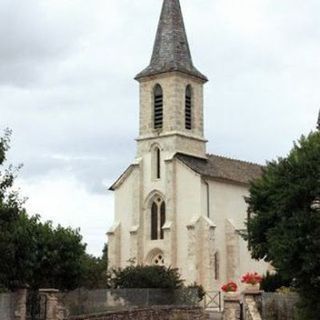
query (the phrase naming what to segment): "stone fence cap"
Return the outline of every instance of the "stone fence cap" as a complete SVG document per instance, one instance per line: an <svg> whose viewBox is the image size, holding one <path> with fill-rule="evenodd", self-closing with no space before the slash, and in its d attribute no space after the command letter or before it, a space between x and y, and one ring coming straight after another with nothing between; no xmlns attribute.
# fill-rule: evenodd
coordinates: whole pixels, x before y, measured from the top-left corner
<svg viewBox="0 0 320 320"><path fill-rule="evenodd" d="M45 288L43 289L39 289L39 292L42 293L57 293L60 291L57 289L49 288Z"/></svg>

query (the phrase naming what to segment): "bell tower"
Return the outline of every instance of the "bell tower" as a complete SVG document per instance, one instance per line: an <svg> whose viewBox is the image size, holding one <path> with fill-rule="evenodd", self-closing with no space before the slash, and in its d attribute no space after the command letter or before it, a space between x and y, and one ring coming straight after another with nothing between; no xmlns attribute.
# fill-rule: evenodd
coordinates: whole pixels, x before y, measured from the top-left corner
<svg viewBox="0 0 320 320"><path fill-rule="evenodd" d="M178 152L204 158L206 157L206 153L203 124L203 85L209 80L195 68L193 64L186 33L179 0L164 0L151 60L149 66L134 78L140 83L140 125L137 156L139 157L148 152L153 143L161 143L163 151L169 154L174 154Z"/></svg>
<svg viewBox="0 0 320 320"><path fill-rule="evenodd" d="M179 194L178 184L185 179L181 174L176 156L179 153L195 157L200 161L207 158L203 124L203 86L208 81L206 77L196 69L193 64L186 33L179 0L164 0L150 64L135 77L140 86L140 122L139 135L137 139L137 152L136 159L113 185L110 189L115 191L115 222L108 234L110 246L109 257L111 267L124 267L129 259L139 264L158 264L177 267L185 250L187 239L179 240L179 237L187 237L187 226L191 218L181 214L187 210L179 208L179 200L184 197ZM197 215L201 211L200 207L195 209L192 213ZM203 199L199 190L197 200Z"/></svg>

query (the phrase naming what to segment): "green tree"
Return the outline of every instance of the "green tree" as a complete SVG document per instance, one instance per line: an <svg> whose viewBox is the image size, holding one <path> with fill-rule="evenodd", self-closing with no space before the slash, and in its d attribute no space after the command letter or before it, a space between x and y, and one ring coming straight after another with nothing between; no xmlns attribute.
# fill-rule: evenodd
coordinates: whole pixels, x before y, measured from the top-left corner
<svg viewBox="0 0 320 320"><path fill-rule="evenodd" d="M290 289L290 288L292 284L292 279L287 280L289 279L284 280L281 274L277 273L272 273L268 272L262 277L261 286L261 290L265 291L266 292L275 292L279 289L284 287Z"/></svg>
<svg viewBox="0 0 320 320"><path fill-rule="evenodd" d="M14 233L19 232L16 228L16 224L19 219L20 215L24 213L22 206L22 202L19 198L17 193L11 190L12 188L15 176L18 169L11 166L5 168L4 164L6 160L7 151L9 150L10 137L11 133L9 130L6 130L3 137L0 138L0 168L3 168L0 171L0 286L6 288L9 286L9 279L8 275L12 272L12 269L20 268L16 264L14 252L15 253ZM28 272L23 269L23 273L25 274ZM16 283L20 279L15 279Z"/></svg>
<svg viewBox="0 0 320 320"><path fill-rule="evenodd" d="M102 258L98 258L88 254L85 254L82 261L83 272L82 279L79 286L89 289L101 289L109 287L109 277L107 272L108 268L108 260L107 256L108 246L106 243L103 250Z"/></svg>
<svg viewBox="0 0 320 320"><path fill-rule="evenodd" d="M64 228L59 225L56 228L52 226L51 222L41 223L39 220L35 222L34 231L29 235L35 239L34 244L36 255L35 253L32 269L32 276L28 282L31 285L36 288L45 287L53 287L62 290L69 290L78 287L84 272L82 261L85 251L86 245L82 243L82 237L79 232L79 230L74 230L70 228Z"/></svg>
<svg viewBox="0 0 320 320"><path fill-rule="evenodd" d="M28 285L34 288L45 287L54 287L60 289L72 289L78 286L83 276L84 271L83 262L83 258L85 254L85 246L82 242L82 238L78 230L72 230L71 228L53 227L51 222L42 223L39 216L29 217L17 192L12 191L14 180L18 169L11 166L4 168L4 164L6 159L6 154L9 148L10 136L10 131L6 131L4 136L0 140L0 287L11 289L25 285Z"/></svg>
<svg viewBox="0 0 320 320"><path fill-rule="evenodd" d="M141 265L135 266L131 265L123 269L113 270L113 274L111 280L112 287L117 289L130 288L145 288L152 289L150 288L165 289L180 289L183 285L183 280L181 279L177 269L162 267L164 266L145 266Z"/></svg>
<svg viewBox="0 0 320 320"><path fill-rule="evenodd" d="M311 208L311 203L320 197L320 132L314 132L306 137L302 136L300 140L294 146L288 156L269 163L265 169L261 178L251 184L250 191L250 196L247 200L251 217L247 223L247 237L253 258L271 262L284 279L293 280L303 300L307 319L319 319L320 305L319 299L320 291L320 212Z"/></svg>

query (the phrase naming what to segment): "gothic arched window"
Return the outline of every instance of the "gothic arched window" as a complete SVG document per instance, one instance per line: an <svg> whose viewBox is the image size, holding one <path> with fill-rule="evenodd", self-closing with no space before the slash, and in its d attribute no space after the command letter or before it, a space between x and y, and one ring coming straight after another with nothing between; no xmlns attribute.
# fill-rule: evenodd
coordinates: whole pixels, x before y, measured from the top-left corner
<svg viewBox="0 0 320 320"><path fill-rule="evenodd" d="M156 199L152 202L151 209L151 240L165 239L164 238L164 234L163 229L162 229L165 223L166 219L166 208L165 203L160 197L156 197Z"/></svg>
<svg viewBox="0 0 320 320"><path fill-rule="evenodd" d="M161 177L161 151L160 146L156 145L151 147L151 179L160 179Z"/></svg>
<svg viewBox="0 0 320 320"><path fill-rule="evenodd" d="M160 239L164 239L164 234L163 229L162 227L164 226L166 218L166 208L164 200L161 204L160 209L160 226L161 224L160 233Z"/></svg>
<svg viewBox="0 0 320 320"><path fill-rule="evenodd" d="M163 251L162 251L159 249L154 249L149 253L147 257L146 262L149 265L153 265L164 266L165 264L165 259Z"/></svg>
<svg viewBox="0 0 320 320"><path fill-rule="evenodd" d="M157 240L158 238L158 207L156 202L153 202L151 208L151 240Z"/></svg>
<svg viewBox="0 0 320 320"><path fill-rule="evenodd" d="M157 84L154 89L154 129L161 129L163 126L163 91L160 85L158 84Z"/></svg>
<svg viewBox="0 0 320 320"><path fill-rule="evenodd" d="M193 129L192 128L192 90L190 85L189 84L186 88L185 95L185 128L189 130Z"/></svg>

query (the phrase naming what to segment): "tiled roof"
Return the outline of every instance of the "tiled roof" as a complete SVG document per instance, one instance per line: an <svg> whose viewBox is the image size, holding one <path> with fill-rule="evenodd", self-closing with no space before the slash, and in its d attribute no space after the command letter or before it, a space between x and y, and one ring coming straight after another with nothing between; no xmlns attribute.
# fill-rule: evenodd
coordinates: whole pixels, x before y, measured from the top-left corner
<svg viewBox="0 0 320 320"><path fill-rule="evenodd" d="M196 77L207 82L207 78L196 69L193 65L191 54L187 38L179 0L164 0L161 14L151 60L150 65L136 76L137 80L145 77L168 72L179 71Z"/></svg>
<svg viewBox="0 0 320 320"><path fill-rule="evenodd" d="M206 177L231 181L246 184L250 183L249 182L258 178L262 175L262 170L263 166L256 164L215 155L206 155L209 157L207 159L203 159L195 157L182 154L177 154L176 157L180 160L186 165L199 174Z"/></svg>

